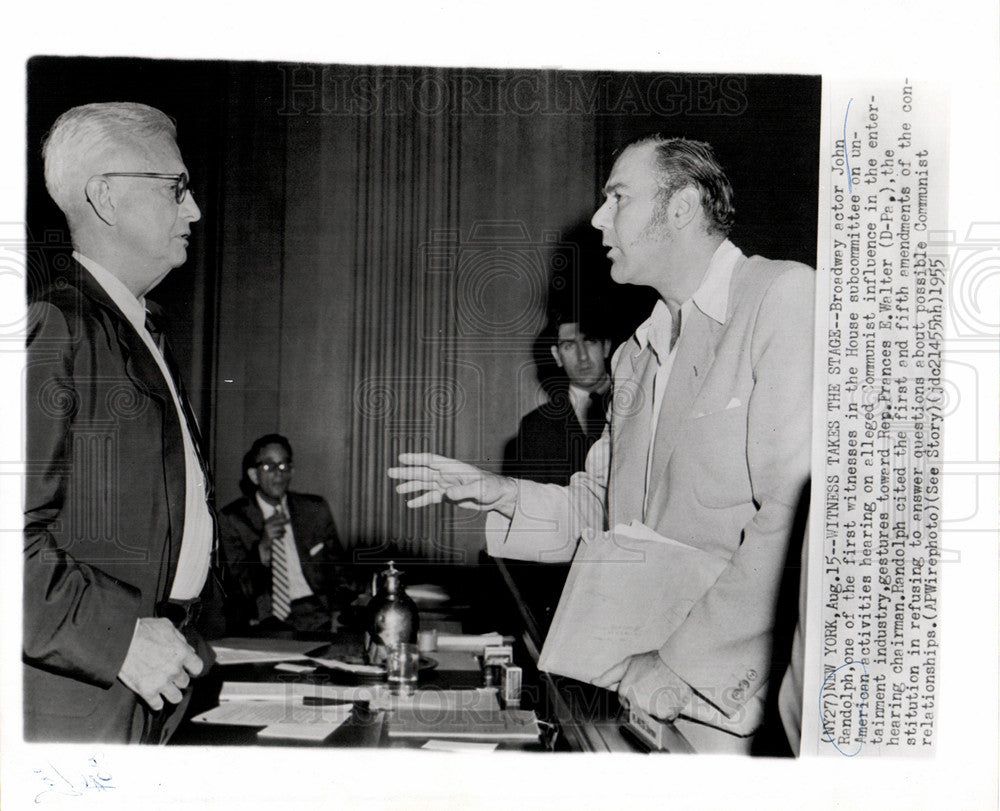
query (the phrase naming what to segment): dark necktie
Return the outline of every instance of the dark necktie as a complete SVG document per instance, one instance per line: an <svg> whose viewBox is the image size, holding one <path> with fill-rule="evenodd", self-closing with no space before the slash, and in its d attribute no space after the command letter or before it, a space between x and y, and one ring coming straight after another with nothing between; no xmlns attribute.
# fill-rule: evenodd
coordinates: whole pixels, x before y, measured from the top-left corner
<svg viewBox="0 0 1000 811"><path fill-rule="evenodd" d="M209 468L202 449L202 440L199 427L185 389L179 369L162 328L162 314L155 305L149 305L146 311L145 326L160 351L172 379L200 466L204 474L206 483L206 498L210 497L211 478Z"/></svg>
<svg viewBox="0 0 1000 811"><path fill-rule="evenodd" d="M591 392L589 396L589 400L586 411L584 428L589 440L595 441L600 437L603 432L606 420L604 395L596 392Z"/></svg>

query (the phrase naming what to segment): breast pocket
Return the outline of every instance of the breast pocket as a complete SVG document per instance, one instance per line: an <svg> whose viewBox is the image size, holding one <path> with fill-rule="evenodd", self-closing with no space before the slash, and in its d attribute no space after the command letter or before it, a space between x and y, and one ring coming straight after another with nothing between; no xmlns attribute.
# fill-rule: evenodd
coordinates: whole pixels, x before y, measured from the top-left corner
<svg viewBox="0 0 1000 811"><path fill-rule="evenodd" d="M752 497L746 454L747 432L747 405L737 400L734 404L708 413L694 416L687 422L688 445L692 458L693 489L698 501L707 507L726 508L750 501Z"/></svg>

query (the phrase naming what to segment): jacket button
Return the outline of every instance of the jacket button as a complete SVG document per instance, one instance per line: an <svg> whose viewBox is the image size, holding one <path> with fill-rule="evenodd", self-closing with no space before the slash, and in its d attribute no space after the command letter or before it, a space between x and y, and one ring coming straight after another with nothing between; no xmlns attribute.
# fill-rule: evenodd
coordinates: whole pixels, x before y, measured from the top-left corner
<svg viewBox="0 0 1000 811"><path fill-rule="evenodd" d="M757 675L757 674L756 670L750 668L747 672L747 678L751 680L752 680L756 679Z"/></svg>

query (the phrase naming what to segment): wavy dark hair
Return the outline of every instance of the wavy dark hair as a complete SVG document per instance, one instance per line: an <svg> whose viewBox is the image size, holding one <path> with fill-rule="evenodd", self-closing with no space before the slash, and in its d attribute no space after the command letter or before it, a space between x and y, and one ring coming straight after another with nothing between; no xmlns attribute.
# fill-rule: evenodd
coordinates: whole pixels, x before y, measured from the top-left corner
<svg viewBox="0 0 1000 811"><path fill-rule="evenodd" d="M663 205L678 191L692 184L701 191L701 203L709 221L709 232L727 236L735 220L734 193L729 180L718 161L710 144L684 138L669 138L656 134L637 139L632 145L654 144L656 163L658 173L658 182L661 187L660 200Z"/></svg>

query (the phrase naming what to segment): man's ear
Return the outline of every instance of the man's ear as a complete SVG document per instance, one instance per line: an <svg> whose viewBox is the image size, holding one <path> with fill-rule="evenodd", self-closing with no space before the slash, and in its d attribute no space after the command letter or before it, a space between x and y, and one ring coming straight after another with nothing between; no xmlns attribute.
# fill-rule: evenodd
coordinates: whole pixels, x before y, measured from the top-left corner
<svg viewBox="0 0 1000 811"><path fill-rule="evenodd" d="M556 345L552 345L550 348L551 353L555 362L560 369L564 366L562 361Z"/></svg>
<svg viewBox="0 0 1000 811"><path fill-rule="evenodd" d="M246 474L248 478L254 485L259 487L259 474L257 469L254 467L246 469Z"/></svg>
<svg viewBox="0 0 1000 811"><path fill-rule="evenodd" d="M87 198L98 217L109 225L114 225L117 220L116 208L110 185L105 177L96 176L89 179L86 188Z"/></svg>
<svg viewBox="0 0 1000 811"><path fill-rule="evenodd" d="M669 222L679 230L687 227L701 212L701 194L698 188L694 186L688 186L676 192L671 199L669 213Z"/></svg>
<svg viewBox="0 0 1000 811"><path fill-rule="evenodd" d="M602 348L603 356L606 360L610 354L611 346L611 342L609 339L605 339L602 343Z"/></svg>

